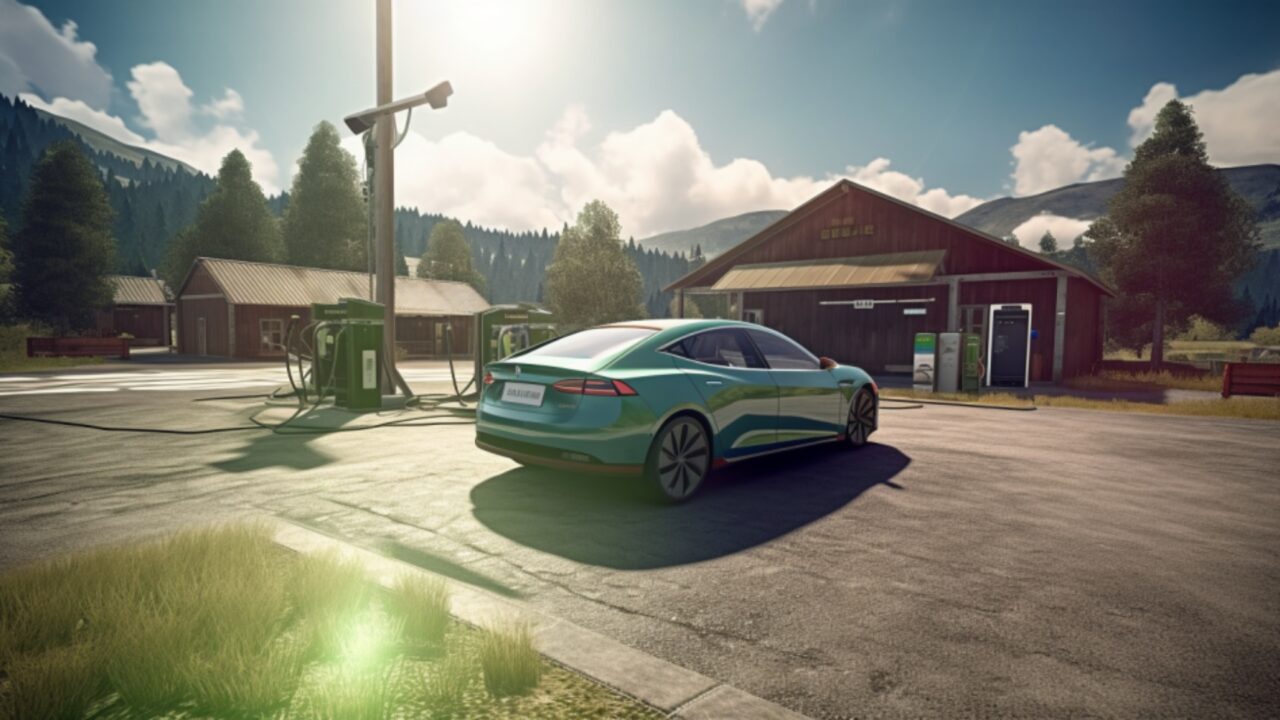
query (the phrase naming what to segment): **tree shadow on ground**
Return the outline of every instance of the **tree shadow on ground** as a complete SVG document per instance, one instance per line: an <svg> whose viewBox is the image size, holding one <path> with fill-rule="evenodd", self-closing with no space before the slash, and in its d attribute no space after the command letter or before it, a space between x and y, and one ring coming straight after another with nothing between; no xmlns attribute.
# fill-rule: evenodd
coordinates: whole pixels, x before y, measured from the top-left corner
<svg viewBox="0 0 1280 720"><path fill-rule="evenodd" d="M835 512L878 484L902 491L892 480L908 466L911 459L893 447L872 443L855 452L827 446L739 463L713 474L696 498L682 505L664 505L652 499L641 480L574 474L539 468L518 468L493 477L477 485L471 493L475 517L489 529L525 546L582 563L618 569L650 569L698 562L732 554L770 541Z"/></svg>

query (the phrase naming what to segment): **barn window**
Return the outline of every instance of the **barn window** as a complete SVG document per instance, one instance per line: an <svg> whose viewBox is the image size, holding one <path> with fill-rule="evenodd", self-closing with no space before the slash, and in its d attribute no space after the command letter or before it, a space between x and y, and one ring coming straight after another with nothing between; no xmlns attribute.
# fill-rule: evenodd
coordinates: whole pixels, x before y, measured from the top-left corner
<svg viewBox="0 0 1280 720"><path fill-rule="evenodd" d="M284 322L280 319L260 319L260 351L264 353L276 353L284 351Z"/></svg>

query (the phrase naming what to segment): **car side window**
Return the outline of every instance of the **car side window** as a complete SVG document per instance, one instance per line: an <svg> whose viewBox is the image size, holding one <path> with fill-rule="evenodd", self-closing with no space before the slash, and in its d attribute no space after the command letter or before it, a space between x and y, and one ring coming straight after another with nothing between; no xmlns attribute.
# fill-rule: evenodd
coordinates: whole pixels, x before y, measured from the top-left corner
<svg viewBox="0 0 1280 720"><path fill-rule="evenodd" d="M756 330L747 330L749 334L770 368L788 370L820 370L820 364L811 354L790 340L772 333Z"/></svg>
<svg viewBox="0 0 1280 720"><path fill-rule="evenodd" d="M741 331L730 329L721 329L708 331L691 336L667 348L668 352L702 363L739 368L765 368L764 363Z"/></svg>

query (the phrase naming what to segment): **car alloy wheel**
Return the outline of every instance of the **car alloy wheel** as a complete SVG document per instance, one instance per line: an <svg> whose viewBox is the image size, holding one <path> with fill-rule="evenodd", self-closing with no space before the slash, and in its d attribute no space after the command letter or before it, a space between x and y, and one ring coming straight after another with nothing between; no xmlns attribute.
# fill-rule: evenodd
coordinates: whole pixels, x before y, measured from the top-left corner
<svg viewBox="0 0 1280 720"><path fill-rule="evenodd" d="M846 433L847 441L851 447L861 447L866 444L871 433L876 429L877 421L877 408L875 400L871 393L864 389L858 392L851 403Z"/></svg>
<svg viewBox="0 0 1280 720"><path fill-rule="evenodd" d="M664 496L670 501L682 501L693 495L701 485L710 468L711 450L708 436L702 425L692 418L682 417L674 420L665 426L655 441L650 473Z"/></svg>

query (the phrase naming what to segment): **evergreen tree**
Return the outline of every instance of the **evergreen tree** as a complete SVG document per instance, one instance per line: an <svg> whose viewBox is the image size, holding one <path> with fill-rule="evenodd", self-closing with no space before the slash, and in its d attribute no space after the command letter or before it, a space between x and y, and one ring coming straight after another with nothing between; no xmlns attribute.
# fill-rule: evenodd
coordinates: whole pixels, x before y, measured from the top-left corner
<svg viewBox="0 0 1280 720"><path fill-rule="evenodd" d="M96 312L109 306L114 291L107 277L116 266L116 250L112 232L113 217L104 188L96 168L73 142L59 142L50 146L35 168L22 209L22 225L13 242L14 266L12 280L16 286L19 311L26 317L50 324L60 333L94 326Z"/></svg>
<svg viewBox="0 0 1280 720"><path fill-rule="evenodd" d="M438 224L433 228L427 244L427 248L418 265L417 272L418 277L424 278L465 282L480 292L484 293L484 278L473 269L471 250L464 235L464 228L455 220L448 220Z"/></svg>
<svg viewBox="0 0 1280 720"><path fill-rule="evenodd" d="M277 220L272 216L260 187L252 178L250 164L240 150L233 150L222 161L215 188L200 206L194 223L182 231L170 245L164 272L166 280L176 291L195 259L200 256L266 262L276 262L283 259L284 253Z"/></svg>
<svg viewBox="0 0 1280 720"><path fill-rule="evenodd" d="M409 271L405 255L399 246L396 249L395 272L397 276L409 276ZM363 272L364 268L358 268Z"/></svg>
<svg viewBox="0 0 1280 720"><path fill-rule="evenodd" d="M1232 282L1250 267L1260 246L1254 211L1208 163L1204 141L1188 107L1176 99L1165 105L1157 115L1154 134L1136 149L1134 159L1126 168L1124 186L1109 202L1108 215L1093 224L1087 234L1093 239L1090 252L1121 296L1111 306L1108 326L1121 344L1138 348L1150 340L1152 368L1162 365L1166 327L1181 328L1193 313L1221 324L1233 324L1240 309L1232 294Z"/></svg>
<svg viewBox="0 0 1280 720"><path fill-rule="evenodd" d="M1050 255L1058 252L1058 244L1056 239L1051 232L1046 230L1039 242L1040 253Z"/></svg>
<svg viewBox="0 0 1280 720"><path fill-rule="evenodd" d="M572 328L643 317L645 313L642 304L642 279L634 261L625 251L621 240L618 216L603 202L596 200L588 203L580 213L574 226L565 230L557 247L553 262L546 272L546 291L550 307L564 326Z"/></svg>
<svg viewBox="0 0 1280 720"><path fill-rule="evenodd" d="M331 123L321 122L314 130L299 162L299 170L294 179L283 223L283 238L289 263L302 266L335 269L364 270L367 227L365 207L361 195L355 159L340 147L338 133Z"/></svg>

